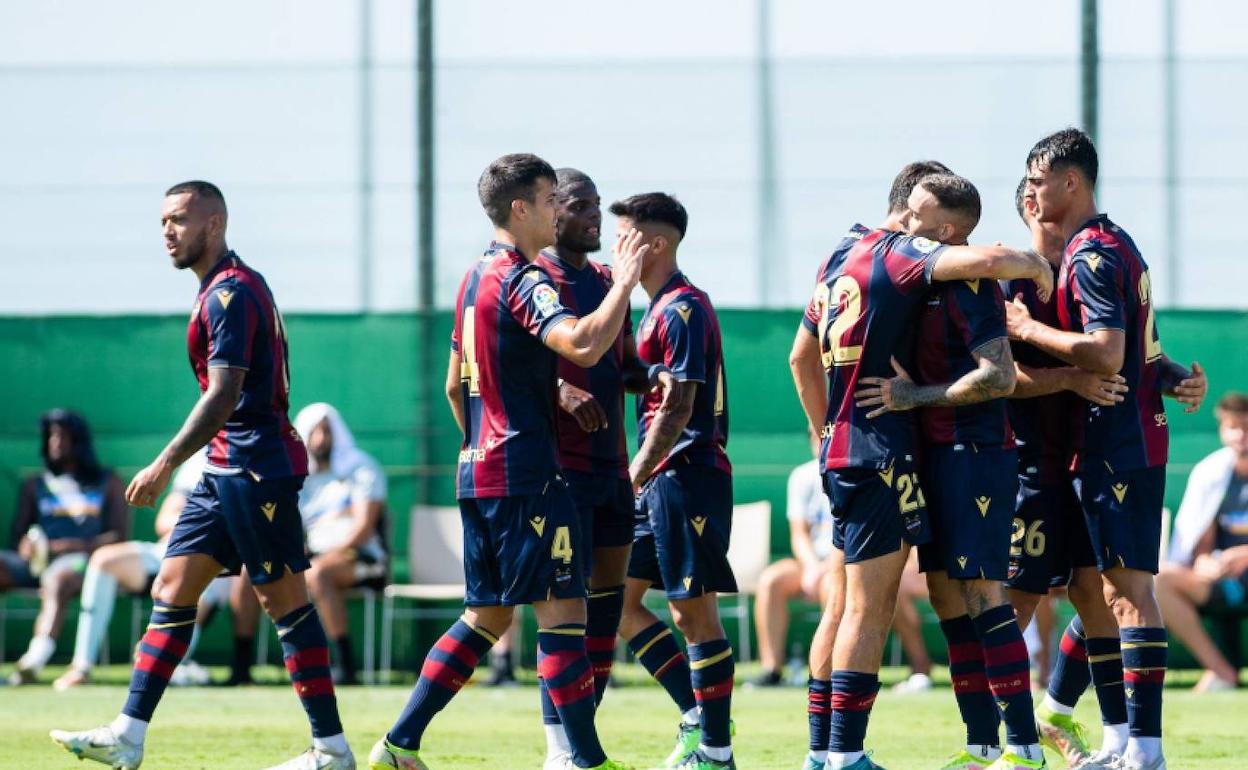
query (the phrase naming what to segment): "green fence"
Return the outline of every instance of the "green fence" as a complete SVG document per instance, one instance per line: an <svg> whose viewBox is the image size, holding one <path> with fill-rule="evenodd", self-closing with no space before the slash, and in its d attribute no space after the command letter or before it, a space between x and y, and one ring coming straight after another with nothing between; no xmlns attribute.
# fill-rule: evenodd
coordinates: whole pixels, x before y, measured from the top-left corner
<svg viewBox="0 0 1248 770"><path fill-rule="evenodd" d="M8 530L20 479L39 465L37 419L42 411L59 405L81 411L94 426L100 457L127 477L149 460L177 428L198 395L185 354L186 316L0 318L0 355L8 373L0 382L0 529ZM359 444L382 462L389 475L399 580L405 573L409 510L423 495L434 504L453 504L453 469L459 441L441 395L451 313L441 313L426 321L411 315L291 315L287 320L291 346L292 408L320 400L336 404L355 433ZM730 453L735 467L735 493L738 502L765 499L773 504L772 551L787 550L787 528L783 518L785 481L790 469L809 457L801 415L788 373L787 356L800 315L797 311L723 310L722 317L731 421ZM1162 311L1159 321L1168 354L1180 361L1200 360L1209 372L1213 399L1226 389L1248 389L1248 314L1228 312ZM1166 501L1176 508L1190 466L1218 444L1210 409L1193 416L1171 407L1172 447ZM132 536L151 538L154 510L138 511ZM10 623L10 651L28 631L25 623ZM60 647L68 652L72 623Z"/></svg>

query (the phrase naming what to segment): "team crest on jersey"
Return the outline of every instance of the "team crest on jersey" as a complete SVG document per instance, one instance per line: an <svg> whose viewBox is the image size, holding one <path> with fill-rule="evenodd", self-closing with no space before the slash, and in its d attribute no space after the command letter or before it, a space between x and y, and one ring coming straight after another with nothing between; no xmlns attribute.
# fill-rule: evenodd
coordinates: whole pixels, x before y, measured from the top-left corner
<svg viewBox="0 0 1248 770"><path fill-rule="evenodd" d="M939 243L923 237L916 237L911 240L912 247L923 254L929 254L941 246Z"/></svg>
<svg viewBox="0 0 1248 770"><path fill-rule="evenodd" d="M559 308L558 295L554 288L547 284L542 284L535 288L533 295L533 300L539 315L543 318L549 318Z"/></svg>

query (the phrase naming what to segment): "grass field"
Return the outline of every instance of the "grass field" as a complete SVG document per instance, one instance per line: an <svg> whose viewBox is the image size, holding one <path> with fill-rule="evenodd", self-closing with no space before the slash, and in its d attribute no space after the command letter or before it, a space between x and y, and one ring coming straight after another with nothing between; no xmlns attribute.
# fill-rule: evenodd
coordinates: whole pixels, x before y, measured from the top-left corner
<svg viewBox="0 0 1248 770"><path fill-rule="evenodd" d="M302 750L308 741L305 722L289 686L170 689L149 734L145 767L154 770L253 770L275 764ZM468 687L433 723L422 752L435 770L469 768L540 768L544 749L535 687L497 689ZM46 735L51 728L85 729L111 720L126 695L123 685L90 686L63 695L43 686L0 689L0 769L88 768L52 744ZM1243 734L1248 715L1248 695L1244 691L1195 696L1182 686L1166 689L1167 753L1171 770L1241 770L1246 766ZM956 747L963 734L948 685L912 697L882 694L873 713L868 742L876 760L891 770L933 768ZM797 770L807 743L804 689L796 688L757 690L738 689L734 696L737 762L741 770ZM611 689L599 717L604 743L614 757L642 769L661 759L672 745L675 709L658 687L636 684ZM408 696L407 686L342 688L339 697L347 732L359 759L391 723ZM1091 692L1080 705L1079 714L1088 725L1100 725ZM625 666L621 679L640 683L637 666ZM107 673L113 682L124 681L125 671L115 667ZM885 671L885 677L896 681L900 671ZM280 675L276 669L265 675L276 682ZM1099 726L1093 726L1093 740L1099 740ZM1051 767L1063 767L1050 755Z"/></svg>

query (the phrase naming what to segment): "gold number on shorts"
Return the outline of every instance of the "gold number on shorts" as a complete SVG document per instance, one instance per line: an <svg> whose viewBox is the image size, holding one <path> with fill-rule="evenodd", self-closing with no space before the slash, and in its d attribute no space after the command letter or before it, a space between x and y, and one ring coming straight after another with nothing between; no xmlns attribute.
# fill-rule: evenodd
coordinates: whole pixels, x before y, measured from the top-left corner
<svg viewBox="0 0 1248 770"><path fill-rule="evenodd" d="M479 379L479 370L475 353L475 315L473 306L468 306L464 309L461 327L461 340L460 344L461 356L461 362L460 379L468 382L470 396L480 396Z"/></svg>
<svg viewBox="0 0 1248 770"><path fill-rule="evenodd" d="M568 526L560 526L555 530L551 550L551 559L561 559L564 564L571 564L573 556L573 551L571 539L570 530Z"/></svg>
<svg viewBox="0 0 1248 770"><path fill-rule="evenodd" d="M902 513L909 513L926 504L919 482L917 473L899 475L896 482L896 489L899 495L899 508Z"/></svg>
<svg viewBox="0 0 1248 770"><path fill-rule="evenodd" d="M1028 525L1020 518L1014 518L1011 539L1010 556L1017 558L1025 552L1028 557L1038 557L1043 556L1046 546L1046 534L1041 531L1042 521L1037 520Z"/></svg>

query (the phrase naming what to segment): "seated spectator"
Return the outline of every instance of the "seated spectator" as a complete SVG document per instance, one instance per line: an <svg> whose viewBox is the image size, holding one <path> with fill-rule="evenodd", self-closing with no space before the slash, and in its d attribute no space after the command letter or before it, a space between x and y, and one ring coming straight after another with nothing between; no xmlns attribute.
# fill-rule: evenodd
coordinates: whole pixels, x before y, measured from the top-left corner
<svg viewBox="0 0 1248 770"><path fill-rule="evenodd" d="M174 476L169 493L161 504L154 526L158 542L129 541L101 546L91 556L85 571L73 659L70 668L54 682L54 688L62 691L89 682L91 670L97 661L100 647L105 641L119 589L130 594L146 594L158 572L169 534L175 525L187 496L199 482L207 459L205 453L197 453L185 462ZM190 659L199 639L198 624L185 659L176 670L171 684L202 684L208 681L207 671ZM210 614L209 609L225 599L228 577L216 580L200 599L200 626Z"/></svg>
<svg viewBox="0 0 1248 770"><path fill-rule="evenodd" d="M10 681L15 684L31 683L51 658L64 621L66 606L80 591L88 558L98 547L123 539L129 531L131 511L124 499L124 487L120 479L97 461L87 421L73 412L56 409L41 417L43 472L30 477L20 488L12 535L13 551L0 551L0 591L16 587L39 588L41 605L28 648L19 660Z"/></svg>
<svg viewBox="0 0 1248 770"><path fill-rule="evenodd" d="M789 476L786 493L786 515L789 527L792 557L782 559L768 566L761 574L755 606L755 623L763 671L753 683L757 686L775 686L783 683L782 667L784 663L785 644L790 618L788 601L799 597L824 607L831 583L826 562L833 549L832 537L833 525L829 501L822 488L818 459L813 459L794 469ZM812 432L810 438L812 451L818 458L819 440Z"/></svg>
<svg viewBox="0 0 1248 770"><path fill-rule="evenodd" d="M325 403L314 403L299 411L294 425L309 449L309 474L300 493L300 508L312 563L306 574L307 585L329 638L334 642L337 660L334 669L335 682L355 685L358 679L353 656L343 592L351 587L385 580L388 573L388 557L382 536L382 518L387 491L385 475L377 461L356 447L353 436L335 408ZM258 605L250 601L252 615L258 616ZM234 603L240 604L237 590Z"/></svg>
<svg viewBox="0 0 1248 770"><path fill-rule="evenodd" d="M1201 692L1234 688L1238 682L1237 673L1200 623L1199 610L1207 608L1234 608L1248 614L1248 395L1228 392L1214 409L1223 448L1203 459L1193 468L1175 521L1167 559L1156 579L1156 593L1168 630L1183 643L1206 670L1194 689Z"/></svg>

